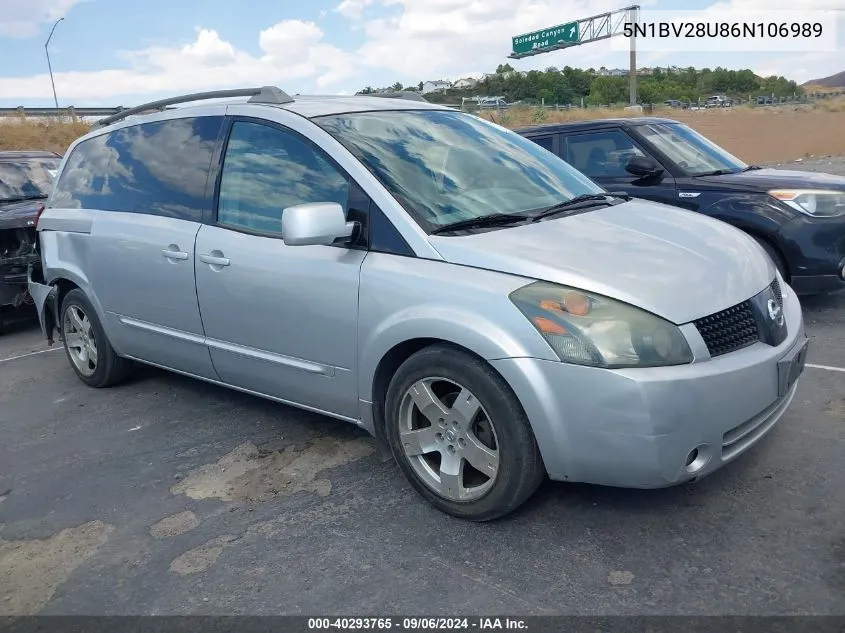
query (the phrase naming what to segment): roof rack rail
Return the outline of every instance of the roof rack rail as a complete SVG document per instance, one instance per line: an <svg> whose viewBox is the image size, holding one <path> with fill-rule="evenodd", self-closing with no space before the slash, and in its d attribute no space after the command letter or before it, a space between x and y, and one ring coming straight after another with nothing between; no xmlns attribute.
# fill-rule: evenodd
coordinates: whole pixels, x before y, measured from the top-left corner
<svg viewBox="0 0 845 633"><path fill-rule="evenodd" d="M281 104L290 103L295 100L285 92L274 86L264 86L262 87L202 92L173 97L147 103L120 111L116 114L101 119L92 125L92 129L98 129L112 124L129 116L153 110L161 110L171 105L203 100L249 96L248 103L273 104Z"/></svg>
<svg viewBox="0 0 845 633"><path fill-rule="evenodd" d="M396 91L394 92L387 92L364 94L360 94L357 96L367 96L402 99L429 103L428 100L418 93L413 91Z"/></svg>

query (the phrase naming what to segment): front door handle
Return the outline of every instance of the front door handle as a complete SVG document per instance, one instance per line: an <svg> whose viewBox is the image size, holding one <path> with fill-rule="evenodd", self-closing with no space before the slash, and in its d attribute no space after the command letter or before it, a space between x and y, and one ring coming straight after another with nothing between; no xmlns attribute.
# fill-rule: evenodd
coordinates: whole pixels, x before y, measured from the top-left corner
<svg viewBox="0 0 845 633"><path fill-rule="evenodd" d="M200 261L215 266L227 266L231 263L229 259L221 256L216 256L209 254L201 254L199 257Z"/></svg>
<svg viewBox="0 0 845 633"><path fill-rule="evenodd" d="M171 260L187 260L189 256L187 252L179 251L177 246L171 245L169 249L164 249L161 251L163 256Z"/></svg>

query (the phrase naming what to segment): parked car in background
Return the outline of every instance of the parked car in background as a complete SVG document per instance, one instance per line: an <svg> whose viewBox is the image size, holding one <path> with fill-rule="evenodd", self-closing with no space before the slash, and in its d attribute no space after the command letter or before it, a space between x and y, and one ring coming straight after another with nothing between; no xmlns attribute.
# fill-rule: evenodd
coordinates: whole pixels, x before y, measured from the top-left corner
<svg viewBox="0 0 845 633"><path fill-rule="evenodd" d="M705 106L706 108L721 107L732 107L732 100L724 95L714 95L709 97L706 101Z"/></svg>
<svg viewBox="0 0 845 633"><path fill-rule="evenodd" d="M56 153L35 151L24 152L2 151L0 155L0 327L6 310L17 308L30 301L27 289L27 270L29 265L38 261L35 225L38 212L51 191L54 179L61 157Z"/></svg>
<svg viewBox="0 0 845 633"><path fill-rule="evenodd" d="M454 109L416 101L366 97L291 97L275 87L186 97L153 104L157 107L197 102L134 118L132 109L112 117L70 146L38 228L42 266L33 268L29 285L47 336L58 326L70 365L84 384L101 388L123 380L135 360L338 418L363 427L387 446L416 490L435 507L460 517L488 521L518 508L544 478L640 488L665 487L705 476L743 453L767 433L790 405L806 358L807 343L798 299L754 240L723 222L663 205L608 194L569 164L509 130Z"/></svg>
<svg viewBox="0 0 845 633"><path fill-rule="evenodd" d="M642 117L627 119L607 119L527 127L516 131L563 158L577 169L610 191L622 191L630 195L695 211L724 221L741 229L756 239L773 260L781 273L800 295L845 289L845 177L820 173L756 167L740 160L689 127L671 119Z"/></svg>

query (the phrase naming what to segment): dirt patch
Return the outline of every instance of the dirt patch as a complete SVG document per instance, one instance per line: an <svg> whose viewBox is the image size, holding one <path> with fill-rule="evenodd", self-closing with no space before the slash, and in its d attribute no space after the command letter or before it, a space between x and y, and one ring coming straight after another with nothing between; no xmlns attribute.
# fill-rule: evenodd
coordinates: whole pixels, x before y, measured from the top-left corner
<svg viewBox="0 0 845 633"><path fill-rule="evenodd" d="M316 477L320 472L361 459L374 452L373 443L364 439L346 441L330 437L321 437L303 446L291 446L279 451L260 451L252 442L242 444L213 464L203 466L189 473L182 481L171 488L172 494L183 494L194 499L218 498L225 501L240 500L260 502L302 491L313 492L320 496L327 496L331 490L331 483L328 479Z"/></svg>
<svg viewBox="0 0 845 633"><path fill-rule="evenodd" d="M752 163L779 162L802 158L845 154L845 116L842 112L794 111L759 113L753 110L736 110L705 116L698 112L664 115L683 122L743 160Z"/></svg>
<svg viewBox="0 0 845 633"><path fill-rule="evenodd" d="M180 575L188 575L198 573L206 570L212 566L217 560L224 548L240 538L232 535L223 535L211 540L196 548L187 551L172 561L170 567L171 571Z"/></svg>
<svg viewBox="0 0 845 633"><path fill-rule="evenodd" d="M681 121L743 160L752 163L789 162L800 158L845 155L845 99L815 107L787 106L772 108L717 108L701 110L658 109L653 115ZM543 123L565 122L600 118L631 117L630 113L608 110L590 109L548 113ZM536 111L528 108L522 114L512 111L504 115L502 122L507 128L538 124L532 117ZM493 118L503 115L492 113Z"/></svg>
<svg viewBox="0 0 845 633"><path fill-rule="evenodd" d="M154 538L161 539L174 537L189 531L197 527L200 521L194 513L190 511L184 511L165 518L150 527L150 533Z"/></svg>
<svg viewBox="0 0 845 633"><path fill-rule="evenodd" d="M839 400L834 400L829 403L826 409L827 413L832 417L841 421L845 421L845 399L837 399Z"/></svg>
<svg viewBox="0 0 845 633"><path fill-rule="evenodd" d="M635 577L632 572L623 570L621 571L611 571L608 575L608 583L614 586L619 586L630 585Z"/></svg>
<svg viewBox="0 0 845 633"><path fill-rule="evenodd" d="M93 555L106 540L113 527L97 520L77 527L66 529L46 539L38 540L0 541L0 612L4 615L31 615L37 613L52 597L56 589L69 578L71 574L80 564Z"/></svg>

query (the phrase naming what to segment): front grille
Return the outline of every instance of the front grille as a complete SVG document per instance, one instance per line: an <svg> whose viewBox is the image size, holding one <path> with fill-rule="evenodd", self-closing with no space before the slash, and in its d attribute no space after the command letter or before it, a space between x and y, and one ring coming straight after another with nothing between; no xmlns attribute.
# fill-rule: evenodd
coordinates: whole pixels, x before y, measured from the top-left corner
<svg viewBox="0 0 845 633"><path fill-rule="evenodd" d="M707 347L711 357L722 355L744 348L759 341L759 332L753 312L751 301L748 300L719 312L699 319L694 322Z"/></svg>

